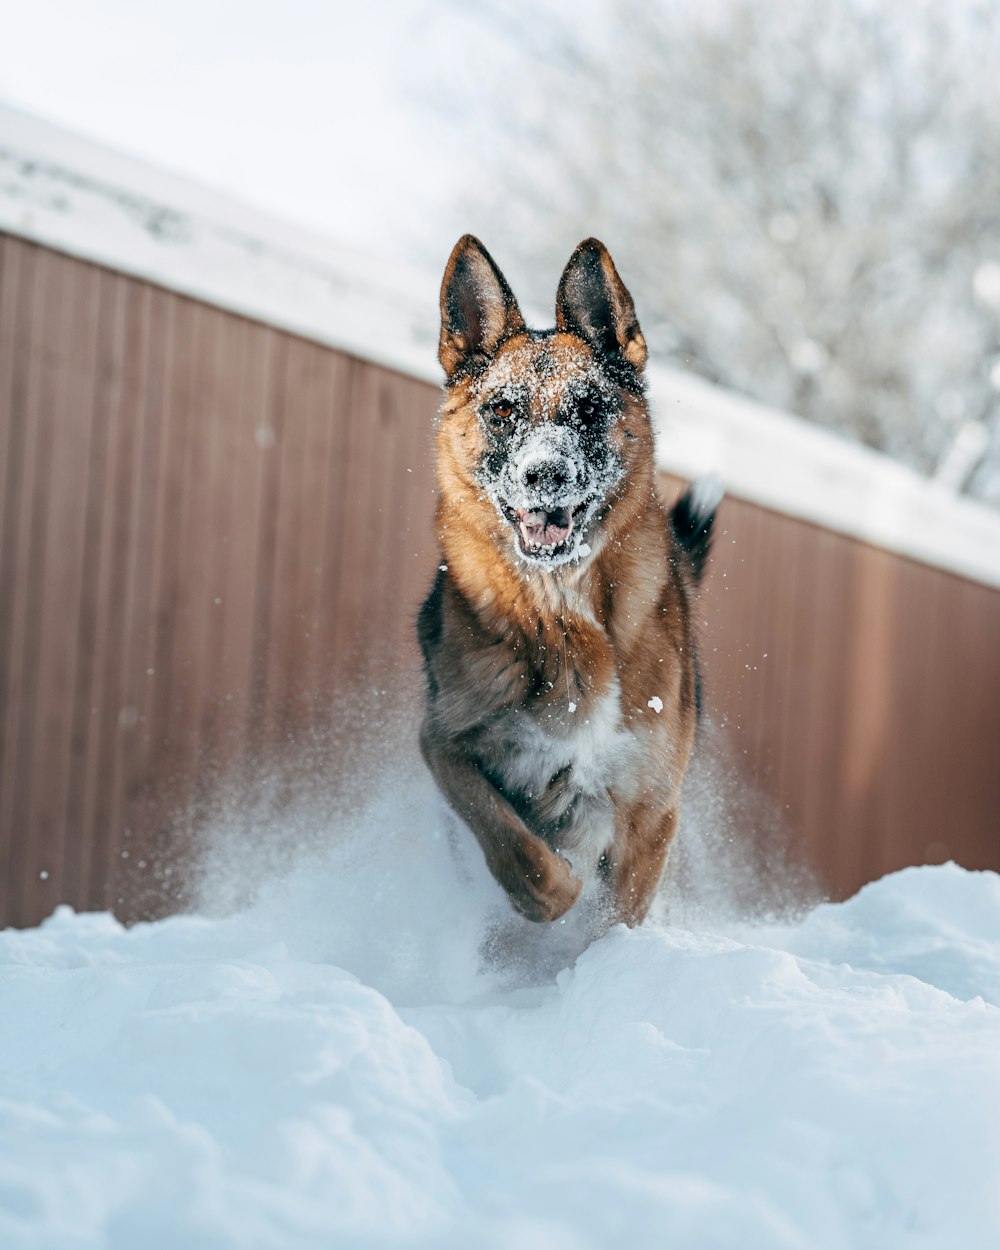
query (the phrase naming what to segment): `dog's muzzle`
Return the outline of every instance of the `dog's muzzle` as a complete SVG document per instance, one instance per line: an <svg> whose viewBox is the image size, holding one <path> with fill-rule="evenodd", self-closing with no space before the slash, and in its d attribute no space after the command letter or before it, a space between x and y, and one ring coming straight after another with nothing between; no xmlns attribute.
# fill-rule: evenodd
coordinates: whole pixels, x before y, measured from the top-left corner
<svg viewBox="0 0 1000 1250"><path fill-rule="evenodd" d="M506 470L502 493L505 513L517 533L522 556L539 563L557 563L571 554L580 535L574 533L575 523L582 519L582 507L586 493L586 468L578 441L570 430L554 424L535 427L511 455Z"/></svg>

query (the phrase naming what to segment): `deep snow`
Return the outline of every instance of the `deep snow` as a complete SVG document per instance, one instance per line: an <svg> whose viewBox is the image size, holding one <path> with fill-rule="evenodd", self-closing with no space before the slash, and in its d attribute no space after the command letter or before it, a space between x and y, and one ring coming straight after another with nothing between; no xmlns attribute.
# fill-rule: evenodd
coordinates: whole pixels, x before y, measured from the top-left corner
<svg viewBox="0 0 1000 1250"><path fill-rule="evenodd" d="M704 892L698 907L680 908L634 932L616 928L576 957L572 925L540 929L512 919L466 839L452 840L424 781L385 787L375 805L344 818L336 846L309 840L292 821L299 852L280 872L262 853L265 879L247 907L226 917L182 916L125 930L112 917L59 911L36 930L0 933L0 1243L5 1249L113 1247L123 1250L388 1246L562 1248L618 1246L748 1250L996 1247L1000 1230L1000 876L947 866L905 870L871 885L851 900L784 921L742 922ZM206 865L206 909L238 897L242 844L223 838Z"/></svg>

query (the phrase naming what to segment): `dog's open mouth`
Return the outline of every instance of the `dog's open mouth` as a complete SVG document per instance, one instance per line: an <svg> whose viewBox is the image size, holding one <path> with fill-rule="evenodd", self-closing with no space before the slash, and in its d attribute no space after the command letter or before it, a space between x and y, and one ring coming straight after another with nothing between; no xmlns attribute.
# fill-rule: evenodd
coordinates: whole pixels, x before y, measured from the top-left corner
<svg viewBox="0 0 1000 1250"><path fill-rule="evenodd" d="M543 507L540 503L517 507L500 499L499 508L515 532L519 553L532 564L555 565L589 554L591 550L583 540L592 520L594 496L590 495L583 499L557 506Z"/></svg>
<svg viewBox="0 0 1000 1250"><path fill-rule="evenodd" d="M519 508L514 511L522 546L525 552L533 554L555 553L566 546L572 531L574 511L573 507L559 507L550 510Z"/></svg>

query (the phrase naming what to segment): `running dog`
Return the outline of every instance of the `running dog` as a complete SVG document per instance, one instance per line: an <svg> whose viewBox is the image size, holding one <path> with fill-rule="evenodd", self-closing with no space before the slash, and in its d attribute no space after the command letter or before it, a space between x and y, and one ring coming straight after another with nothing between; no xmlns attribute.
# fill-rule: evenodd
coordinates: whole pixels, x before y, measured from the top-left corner
<svg viewBox="0 0 1000 1250"><path fill-rule="evenodd" d="M676 831L682 782L694 741L700 689L691 606L707 558L717 497L692 487L668 513L656 497L653 437L643 381L647 350L629 293L602 243L588 238L574 251L557 286L555 330L529 331L506 279L480 241L466 234L451 254L442 283L439 358L447 378L436 434L440 568L417 622L428 687L420 742L424 758L449 804L477 838L491 871L519 912L532 921L554 921L572 908L586 883L610 922L640 923L648 909Z"/></svg>

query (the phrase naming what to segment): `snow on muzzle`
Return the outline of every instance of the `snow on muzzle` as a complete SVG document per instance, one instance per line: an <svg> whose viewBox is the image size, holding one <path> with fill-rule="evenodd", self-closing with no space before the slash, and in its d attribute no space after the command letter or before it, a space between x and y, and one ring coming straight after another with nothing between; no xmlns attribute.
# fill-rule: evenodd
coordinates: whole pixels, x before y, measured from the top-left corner
<svg viewBox="0 0 1000 1250"><path fill-rule="evenodd" d="M586 475L585 461L575 433L566 427L549 423L532 428L510 454L506 474L509 480L510 502L517 506L550 510L574 502L581 481Z"/></svg>
<svg viewBox="0 0 1000 1250"><path fill-rule="evenodd" d="M585 477L585 467L576 435L564 426L547 424L533 429L511 455L507 467L509 504L526 550L535 551L545 548L556 548L566 543L572 530L574 511L580 499L582 481Z"/></svg>
<svg viewBox="0 0 1000 1250"><path fill-rule="evenodd" d="M601 454L591 459L584 450L578 430L553 422L523 428L509 443L503 463L493 474L479 478L502 516L509 522L517 536L518 551L529 563L553 566L591 554L585 538L598 504L617 479L621 464L602 444L590 450Z"/></svg>

